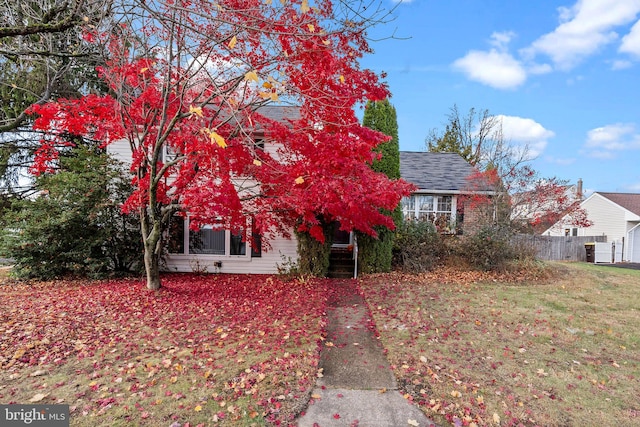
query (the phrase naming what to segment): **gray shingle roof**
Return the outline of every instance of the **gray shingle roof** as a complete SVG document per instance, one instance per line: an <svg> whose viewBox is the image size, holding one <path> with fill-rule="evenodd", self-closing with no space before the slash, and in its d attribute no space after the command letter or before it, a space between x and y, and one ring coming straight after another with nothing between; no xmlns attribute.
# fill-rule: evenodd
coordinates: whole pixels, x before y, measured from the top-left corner
<svg viewBox="0 0 640 427"><path fill-rule="evenodd" d="M255 111L272 120L280 122L285 123L289 120L296 120L300 118L300 107L296 106L278 105L264 105L259 108Z"/></svg>
<svg viewBox="0 0 640 427"><path fill-rule="evenodd" d="M417 186L420 190L429 191L443 191L460 192L469 191L472 187L476 190L484 189L489 190L489 188L479 188L475 185L471 185L468 177L477 171L457 153L421 152L414 152L400 151L400 169L401 177L407 181Z"/></svg>
<svg viewBox="0 0 640 427"><path fill-rule="evenodd" d="M624 208L637 215L640 215L640 194L628 193L619 193L601 192L597 192L597 193Z"/></svg>

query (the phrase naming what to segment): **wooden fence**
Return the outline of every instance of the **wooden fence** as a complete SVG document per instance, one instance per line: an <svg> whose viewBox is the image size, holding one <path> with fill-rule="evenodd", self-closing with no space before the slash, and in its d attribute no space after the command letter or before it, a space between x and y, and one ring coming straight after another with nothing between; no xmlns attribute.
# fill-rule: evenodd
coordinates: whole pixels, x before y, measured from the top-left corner
<svg viewBox="0 0 640 427"><path fill-rule="evenodd" d="M525 235L523 234L514 236L513 244L530 247L535 250L537 259L544 260L567 261L586 261L586 253L585 244L593 242L607 242L606 236L583 236L579 237L573 236L553 236Z"/></svg>

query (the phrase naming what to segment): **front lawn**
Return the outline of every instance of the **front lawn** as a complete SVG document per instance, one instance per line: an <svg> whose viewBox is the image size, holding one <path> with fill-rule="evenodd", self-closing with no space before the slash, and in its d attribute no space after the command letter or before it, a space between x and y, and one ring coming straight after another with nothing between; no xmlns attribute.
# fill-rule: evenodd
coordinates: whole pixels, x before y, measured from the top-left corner
<svg viewBox="0 0 640 427"><path fill-rule="evenodd" d="M320 340L324 324L323 315L328 294L327 280L286 282L271 276L198 275L170 275L163 278L164 288L157 292L147 291L141 280L51 282L34 284L0 284L0 403L62 403L70 405L72 426L120 426L143 425L155 426L188 425L262 425L268 422L287 424L305 406L316 379Z"/></svg>
<svg viewBox="0 0 640 427"><path fill-rule="evenodd" d="M69 403L73 426L108 426L287 425L305 408L318 374L319 349L324 328L326 301L337 288L330 279L287 281L275 276L197 275L165 275L163 290L148 292L141 280L93 281L61 281L18 285L0 277L0 403ZM599 425L640 425L640 316L640 272L581 264L557 264L550 279L529 279L542 270L532 269L510 276L445 269L418 276L391 274L365 276L359 281L402 392L441 425L517 425L532 426Z"/></svg>
<svg viewBox="0 0 640 427"><path fill-rule="evenodd" d="M585 264L560 264L553 267L555 271L551 279L535 283L524 277L440 270L420 276L408 276L397 274L371 276L360 283L405 397L417 403L429 417L446 425L559 426L640 426L640 272Z"/></svg>

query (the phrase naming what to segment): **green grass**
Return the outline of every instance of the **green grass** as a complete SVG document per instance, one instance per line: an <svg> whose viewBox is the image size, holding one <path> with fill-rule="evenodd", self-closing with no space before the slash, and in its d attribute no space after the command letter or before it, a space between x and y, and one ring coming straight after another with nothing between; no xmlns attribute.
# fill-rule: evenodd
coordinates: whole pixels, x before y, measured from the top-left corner
<svg viewBox="0 0 640 427"><path fill-rule="evenodd" d="M552 278L542 281L531 281L525 277L516 279L462 276L457 280L443 280L452 273L442 271L422 276L387 275L367 278L361 284L384 343L406 397L420 405L427 415L444 424L459 422L468 425L518 425L563 426L610 425L623 426L640 425L640 312L639 271L583 264L552 264Z"/></svg>

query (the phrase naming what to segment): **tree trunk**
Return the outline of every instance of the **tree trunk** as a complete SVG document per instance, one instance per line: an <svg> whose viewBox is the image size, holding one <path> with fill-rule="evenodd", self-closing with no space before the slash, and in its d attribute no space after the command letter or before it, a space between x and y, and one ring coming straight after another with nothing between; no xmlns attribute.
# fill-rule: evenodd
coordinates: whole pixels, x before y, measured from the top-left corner
<svg viewBox="0 0 640 427"><path fill-rule="evenodd" d="M145 248L144 259L147 282L147 288L150 290L156 290L160 289L161 285L159 267L159 256L153 248L149 248L145 243Z"/></svg>
<svg viewBox="0 0 640 427"><path fill-rule="evenodd" d="M161 245L162 245L161 236L161 224L159 220L154 220L149 230L149 226L143 227L148 233L143 232L144 254L144 259L147 282L147 288L150 290L158 290L161 286L160 273L159 269L160 265Z"/></svg>

